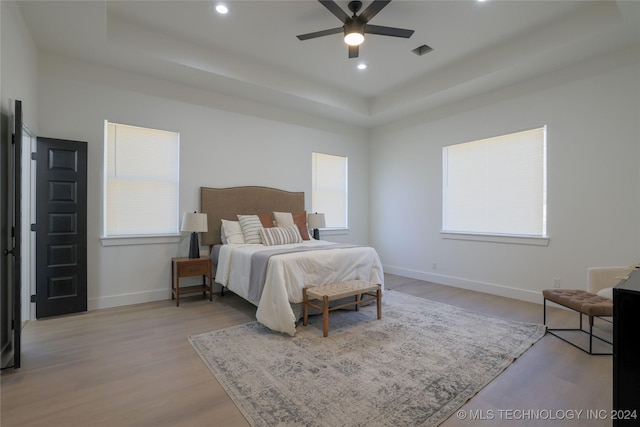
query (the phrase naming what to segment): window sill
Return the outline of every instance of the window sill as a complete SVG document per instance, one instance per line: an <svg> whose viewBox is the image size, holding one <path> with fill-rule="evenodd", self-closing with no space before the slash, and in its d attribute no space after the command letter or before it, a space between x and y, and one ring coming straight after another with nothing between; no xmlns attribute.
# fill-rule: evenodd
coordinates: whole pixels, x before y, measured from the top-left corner
<svg viewBox="0 0 640 427"><path fill-rule="evenodd" d="M179 243L182 237L180 234L174 234L170 235L158 235L136 236L121 236L113 237L101 236L101 242L103 247L114 246L139 245L156 244Z"/></svg>
<svg viewBox="0 0 640 427"><path fill-rule="evenodd" d="M490 234L462 233L446 231L441 231L441 235L443 239L475 241L499 243L518 244L540 246L548 246L550 238L547 236L530 236Z"/></svg>
<svg viewBox="0 0 640 427"><path fill-rule="evenodd" d="M321 239L323 235L324 236L343 235L348 235L350 229L346 228L341 228L321 229L323 228L319 229Z"/></svg>

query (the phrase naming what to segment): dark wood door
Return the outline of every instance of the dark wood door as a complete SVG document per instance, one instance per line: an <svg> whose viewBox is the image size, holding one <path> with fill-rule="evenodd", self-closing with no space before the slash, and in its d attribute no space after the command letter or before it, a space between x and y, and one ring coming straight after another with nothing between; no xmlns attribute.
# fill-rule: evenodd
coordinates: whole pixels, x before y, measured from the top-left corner
<svg viewBox="0 0 640 427"><path fill-rule="evenodd" d="M22 321L21 316L21 289L22 285L21 274L21 179L22 126L22 101L14 101L14 132L9 139L9 122L8 117L2 116L1 159L0 169L2 173L2 195L0 220L2 224L2 263L0 267L2 283L1 293L2 297L2 368L11 367L20 368L21 338Z"/></svg>
<svg viewBox="0 0 640 427"><path fill-rule="evenodd" d="M20 366L22 317L22 279L21 275L22 269L21 247L22 237L22 211L21 207L22 171L23 123L21 101L15 101L15 127L13 141L13 188L12 196L13 229L12 229L13 241L12 295L13 333L14 366L17 370Z"/></svg>
<svg viewBox="0 0 640 427"><path fill-rule="evenodd" d="M36 174L36 318L41 318L85 311L87 310L87 184L87 143L83 142L37 137Z"/></svg>
<svg viewBox="0 0 640 427"><path fill-rule="evenodd" d="M11 277L9 273L9 261L8 252L11 246L9 238L10 234L9 211L9 155L10 151L9 132L9 116L0 111L0 229L1 233L0 246L1 255L0 256L0 299L1 303L0 314L0 347L1 351L0 364L0 368L4 368L9 366L13 362L11 328L11 295L10 291Z"/></svg>

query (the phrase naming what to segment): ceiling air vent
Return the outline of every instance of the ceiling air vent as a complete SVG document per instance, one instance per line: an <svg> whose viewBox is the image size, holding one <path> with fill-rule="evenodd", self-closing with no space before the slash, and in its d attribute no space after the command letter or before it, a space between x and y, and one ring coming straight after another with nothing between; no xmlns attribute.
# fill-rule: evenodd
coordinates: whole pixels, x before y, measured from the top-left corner
<svg viewBox="0 0 640 427"><path fill-rule="evenodd" d="M433 48L425 44L422 45L412 50L412 52L419 56L421 56L434 50L433 49Z"/></svg>

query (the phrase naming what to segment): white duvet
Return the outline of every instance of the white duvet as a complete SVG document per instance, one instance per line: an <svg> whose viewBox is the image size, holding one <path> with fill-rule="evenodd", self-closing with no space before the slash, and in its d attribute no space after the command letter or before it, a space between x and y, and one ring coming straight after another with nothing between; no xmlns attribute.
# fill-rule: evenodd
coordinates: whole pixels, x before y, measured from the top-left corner
<svg viewBox="0 0 640 427"><path fill-rule="evenodd" d="M251 265L251 255L257 251L274 249L275 247L256 244L227 244L220 248L215 280L238 295L248 300L258 307L256 317L259 322L273 330L294 335L296 318L289 303L302 303L302 288L311 285L318 285L356 279L367 280L383 285L384 279L382 265L378 255L373 248L364 246L308 251L275 255L270 258L267 267L264 289L259 301L250 301L247 296ZM276 248L292 248L302 246L324 246L334 244L326 241L309 240L301 243L282 245Z"/></svg>

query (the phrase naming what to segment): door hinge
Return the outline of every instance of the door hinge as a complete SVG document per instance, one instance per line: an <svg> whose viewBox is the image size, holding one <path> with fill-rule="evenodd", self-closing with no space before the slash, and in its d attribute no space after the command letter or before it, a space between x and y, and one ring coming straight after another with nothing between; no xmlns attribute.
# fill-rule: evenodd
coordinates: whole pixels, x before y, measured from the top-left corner
<svg viewBox="0 0 640 427"><path fill-rule="evenodd" d="M37 160L37 152L32 152L31 155L31 160Z"/></svg>
<svg viewBox="0 0 640 427"><path fill-rule="evenodd" d="M36 301L36 295L34 294L33 293L30 297L30 301L31 303L35 303Z"/></svg>
<svg viewBox="0 0 640 427"><path fill-rule="evenodd" d="M37 231L36 228L36 224L34 223L32 223L30 227L30 231L34 232Z"/></svg>

